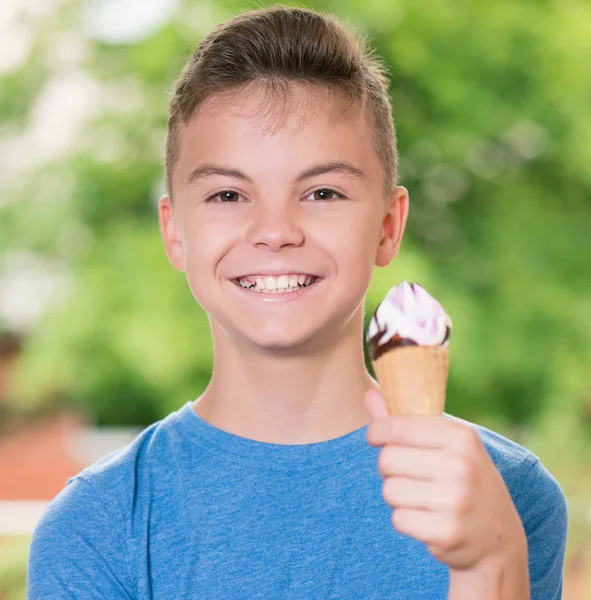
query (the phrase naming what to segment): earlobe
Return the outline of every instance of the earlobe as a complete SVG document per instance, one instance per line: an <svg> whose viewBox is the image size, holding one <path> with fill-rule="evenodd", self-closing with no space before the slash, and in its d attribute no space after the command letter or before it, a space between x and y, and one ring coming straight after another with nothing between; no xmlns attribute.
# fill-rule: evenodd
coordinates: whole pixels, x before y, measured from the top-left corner
<svg viewBox="0 0 591 600"><path fill-rule="evenodd" d="M382 236L379 243L377 251L375 264L380 267L384 267L390 264L397 254L400 247L408 215L408 205L409 203L408 190L402 186L398 186L392 193L388 201L388 208L382 223Z"/></svg>
<svg viewBox="0 0 591 600"><path fill-rule="evenodd" d="M393 259L397 255L397 250L395 250L391 239L386 237L381 240L378 249L375 262L376 266L383 267L387 266Z"/></svg>
<svg viewBox="0 0 591 600"><path fill-rule="evenodd" d="M172 265L178 270L184 272L185 270L185 264L184 251L177 222L175 216L171 199L167 194L160 198L158 205L158 211L161 234L167 256Z"/></svg>

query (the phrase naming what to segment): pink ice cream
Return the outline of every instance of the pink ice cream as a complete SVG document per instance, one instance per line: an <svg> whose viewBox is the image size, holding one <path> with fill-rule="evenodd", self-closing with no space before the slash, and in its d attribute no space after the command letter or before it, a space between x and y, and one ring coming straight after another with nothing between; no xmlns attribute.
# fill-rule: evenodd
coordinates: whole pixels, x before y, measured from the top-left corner
<svg viewBox="0 0 591 600"><path fill-rule="evenodd" d="M369 324L367 339L371 359L375 361L381 355L391 349L402 346L413 345L423 345L447 347L452 327L452 321L441 305L418 284L404 281L398 286L393 286L384 299L378 306Z"/></svg>

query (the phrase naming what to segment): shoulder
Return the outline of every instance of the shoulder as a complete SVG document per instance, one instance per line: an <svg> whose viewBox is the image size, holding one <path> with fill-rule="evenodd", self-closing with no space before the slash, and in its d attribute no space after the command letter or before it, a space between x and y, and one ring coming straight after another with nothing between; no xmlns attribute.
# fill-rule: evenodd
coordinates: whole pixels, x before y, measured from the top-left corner
<svg viewBox="0 0 591 600"><path fill-rule="evenodd" d="M181 409L143 430L131 443L99 460L69 479L63 489L49 504L34 531L29 554L28 582L32 590L36 590L36 597L52 598L64 597L63 582L77 581L99 586L103 591L100 597L132 598L135 581L132 556L128 543L134 519L144 520L149 507L142 499L150 497L150 481L160 481L174 476L175 453L180 452L176 423ZM77 597L84 598L97 596L81 584Z"/></svg>
<svg viewBox="0 0 591 600"><path fill-rule="evenodd" d="M27 574L28 595L32 598L46 598L50 600L74 596L81 599L102 597L131 599L135 585L135 579L129 565L129 553L125 537L121 535L125 525L118 521L117 514L83 477L75 477L70 479L63 490L51 501L34 530L29 550Z"/></svg>
<svg viewBox="0 0 591 600"><path fill-rule="evenodd" d="M105 456L69 479L60 493L51 501L41 522L46 523L58 519L63 521L75 519L83 515L86 521L96 521L104 512L111 526L121 523L123 527L130 515L137 507L138 500L149 488L149 482L155 478L166 478L174 462L179 443L175 425L182 408L146 428L127 445Z"/></svg>
<svg viewBox="0 0 591 600"><path fill-rule="evenodd" d="M528 544L530 587L532 600L556 600L562 596L562 585L568 526L568 512L566 498L558 482L534 453L507 438L484 427L470 423L474 427L505 482L521 519Z"/></svg>
<svg viewBox="0 0 591 600"><path fill-rule="evenodd" d="M453 420L467 425L475 430L495 465L501 474L512 496L517 494L522 486L524 479L532 469L537 472L536 466L539 462L538 457L532 452L521 445L500 434L482 426L454 416L448 415ZM547 471L535 473L535 476L544 479L552 477Z"/></svg>
<svg viewBox="0 0 591 600"><path fill-rule="evenodd" d="M508 438L485 427L454 417L450 417L474 428L498 470L503 478L528 534L545 521L552 522L556 535L565 536L567 524L567 501L559 483L534 453Z"/></svg>
<svg viewBox="0 0 591 600"><path fill-rule="evenodd" d="M150 472L169 469L176 455L179 451L179 439L177 424L180 414L185 408L181 408L149 426L142 431L128 444L110 453L86 468L68 481L80 480L86 483L105 499L111 498L115 499L128 498L136 493L144 480L148 478Z"/></svg>

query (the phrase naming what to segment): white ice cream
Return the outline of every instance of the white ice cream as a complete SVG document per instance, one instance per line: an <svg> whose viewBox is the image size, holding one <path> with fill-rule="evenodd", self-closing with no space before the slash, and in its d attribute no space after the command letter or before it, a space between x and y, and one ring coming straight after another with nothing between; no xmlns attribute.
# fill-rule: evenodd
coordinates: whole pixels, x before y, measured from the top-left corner
<svg viewBox="0 0 591 600"><path fill-rule="evenodd" d="M438 345L443 347L447 346L452 325L451 319L446 313L441 305L433 298L417 283L410 284L405 281L401 285L392 287L384 299L380 304L370 322L367 334L367 342L381 332L383 334L373 341L373 345L378 347L388 344L397 334L401 339L411 341L418 345Z"/></svg>

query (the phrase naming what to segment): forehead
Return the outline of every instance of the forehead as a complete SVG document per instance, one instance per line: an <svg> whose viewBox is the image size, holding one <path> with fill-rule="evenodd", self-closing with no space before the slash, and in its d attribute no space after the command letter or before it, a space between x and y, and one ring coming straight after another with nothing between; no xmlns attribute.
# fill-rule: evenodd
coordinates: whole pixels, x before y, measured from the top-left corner
<svg viewBox="0 0 591 600"><path fill-rule="evenodd" d="M288 87L266 86L250 86L208 98L199 108L188 123L181 129L179 159L175 177L181 183L199 162L215 162L248 170L255 176L278 170L286 175L316 162L347 160L362 169L368 178L382 179L381 167L372 142L372 132L366 115L360 103L349 103L337 92L314 86L291 83Z"/></svg>
<svg viewBox="0 0 591 600"><path fill-rule="evenodd" d="M364 117L358 103L347 101L342 93L332 89L310 84L291 82L287 83L270 81L244 85L206 99L195 114L193 120L199 120L216 117L242 119L261 129L262 133L272 135L283 127L298 129L319 121L333 125L340 122L350 125Z"/></svg>

